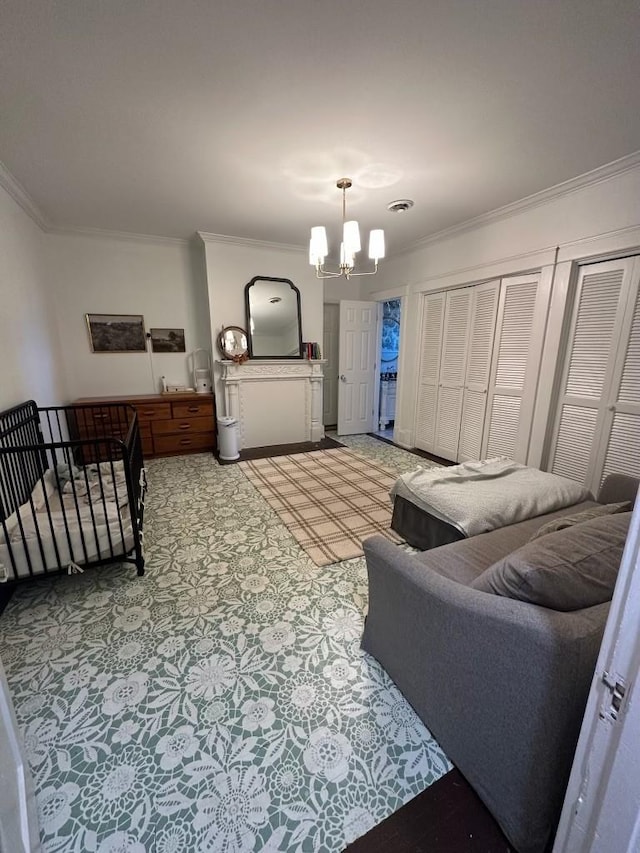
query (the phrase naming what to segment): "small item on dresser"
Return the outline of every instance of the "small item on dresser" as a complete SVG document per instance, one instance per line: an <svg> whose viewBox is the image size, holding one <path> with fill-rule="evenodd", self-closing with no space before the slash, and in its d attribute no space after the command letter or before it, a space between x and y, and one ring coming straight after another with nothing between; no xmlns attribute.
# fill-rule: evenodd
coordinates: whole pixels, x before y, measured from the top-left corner
<svg viewBox="0 0 640 853"><path fill-rule="evenodd" d="M165 389L162 392L162 394L190 393L194 393L194 388L185 386L186 385L167 384Z"/></svg>

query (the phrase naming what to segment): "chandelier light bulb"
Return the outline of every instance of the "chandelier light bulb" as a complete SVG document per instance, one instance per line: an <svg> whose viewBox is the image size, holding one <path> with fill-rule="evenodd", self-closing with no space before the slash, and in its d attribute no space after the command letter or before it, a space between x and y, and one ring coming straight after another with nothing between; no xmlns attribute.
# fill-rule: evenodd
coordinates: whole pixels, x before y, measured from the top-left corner
<svg viewBox="0 0 640 853"><path fill-rule="evenodd" d="M360 233L357 221L353 220L344 223L343 230L343 239L344 243L347 248L347 254L352 256L361 250Z"/></svg>
<svg viewBox="0 0 640 853"><path fill-rule="evenodd" d="M369 258L376 262L385 257L385 248L384 231L381 229L375 229L370 232L369 245Z"/></svg>
<svg viewBox="0 0 640 853"><path fill-rule="evenodd" d="M311 230L311 237L310 248L313 252L314 256L322 262L326 257L328 253L328 246L326 230L325 226L314 226Z"/></svg>

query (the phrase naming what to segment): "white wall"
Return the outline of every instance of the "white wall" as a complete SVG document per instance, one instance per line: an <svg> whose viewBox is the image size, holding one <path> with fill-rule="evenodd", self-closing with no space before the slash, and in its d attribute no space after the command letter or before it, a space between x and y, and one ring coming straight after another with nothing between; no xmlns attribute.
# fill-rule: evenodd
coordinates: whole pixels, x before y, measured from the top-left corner
<svg viewBox="0 0 640 853"><path fill-rule="evenodd" d="M112 236L74 234L70 235L52 234L45 237L49 283L56 296L56 320L63 347L63 356L69 399L88 396L158 393L159 377L164 374L171 383L192 385L192 379L188 369L188 353L199 347L210 349L207 294L201 247L184 242ZM85 317L85 313L126 314L143 314L145 328L184 328L187 354L148 353L108 354L91 352Z"/></svg>
<svg viewBox="0 0 640 853"><path fill-rule="evenodd" d="M33 398L41 405L64 402L65 388L60 362L60 352L52 319L52 308L43 255L44 236L41 230L4 189L0 187L0 410Z"/></svg>
<svg viewBox="0 0 640 853"><path fill-rule="evenodd" d="M302 340L321 342L323 334L323 282L316 279L313 268L309 265L306 251L292 249L253 242L221 238L217 236L201 233L205 251L210 310L211 332L214 343L214 357L217 362L222 358L215 343L223 325L234 325L246 328L245 300L244 291L245 285L255 276L289 278L301 293ZM215 385L218 413L224 414L224 402L219 379L220 373L218 368L215 372Z"/></svg>
<svg viewBox="0 0 640 853"><path fill-rule="evenodd" d="M550 407L552 382L561 340L562 319L567 306L569 283L577 260L605 253L622 253L640 249L640 165L600 179L594 172L592 181L582 186L562 188L555 194L547 192L528 202L499 211L474 226L458 229L383 263L377 276L362 279L361 299L379 299L404 295L403 307L396 432L397 441L408 446L413 446L417 378L421 293L537 269L554 276L542 363L543 368L534 415L531 464L540 460Z"/></svg>

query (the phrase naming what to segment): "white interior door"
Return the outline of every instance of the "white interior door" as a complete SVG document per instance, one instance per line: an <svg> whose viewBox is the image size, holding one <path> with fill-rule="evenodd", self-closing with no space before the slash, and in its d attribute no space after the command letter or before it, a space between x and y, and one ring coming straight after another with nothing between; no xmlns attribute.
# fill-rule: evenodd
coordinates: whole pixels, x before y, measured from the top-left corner
<svg viewBox="0 0 640 853"><path fill-rule="evenodd" d="M453 461L457 460L462 411L467 353L469 323L472 295L472 288L462 288L447 292L446 299L442 352L440 365L438 399L435 430L434 454Z"/></svg>
<svg viewBox="0 0 640 853"><path fill-rule="evenodd" d="M324 308L323 346L322 357L328 362L324 365L323 398L323 424L328 427L337 425L338 403L338 372L339 350L339 317L340 311L338 303L325 303Z"/></svg>
<svg viewBox="0 0 640 853"><path fill-rule="evenodd" d="M469 343L466 368L464 394L457 460L461 462L480 459L481 455L484 423L495 332L497 309L501 281L497 280L473 287Z"/></svg>
<svg viewBox="0 0 640 853"><path fill-rule="evenodd" d="M0 661L0 783L2 794L0 801L0 851L8 853L37 853L41 850L39 836L36 805L33 784L18 736L18 729L3 668Z"/></svg>
<svg viewBox="0 0 640 853"><path fill-rule="evenodd" d="M434 453L436 416L438 397L438 387L446 296L444 292L434 294L426 295L423 300L422 309L422 321L420 343L420 357L415 432L415 444L417 448Z"/></svg>
<svg viewBox="0 0 640 853"><path fill-rule="evenodd" d="M553 849L554 853L635 853L640 849L640 774L638 770L638 733L640 729L640 594L640 497L637 497L631 522L583 720L558 830Z"/></svg>
<svg viewBox="0 0 640 853"><path fill-rule="evenodd" d="M377 302L352 301L340 301L339 336L338 435L345 435L366 433L373 431L376 366L375 361L378 336L378 306Z"/></svg>

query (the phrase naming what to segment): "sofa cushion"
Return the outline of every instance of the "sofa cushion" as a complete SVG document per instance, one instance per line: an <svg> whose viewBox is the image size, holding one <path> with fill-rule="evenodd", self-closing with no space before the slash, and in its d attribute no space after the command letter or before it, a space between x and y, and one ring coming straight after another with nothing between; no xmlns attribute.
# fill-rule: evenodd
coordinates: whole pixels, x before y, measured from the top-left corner
<svg viewBox="0 0 640 853"><path fill-rule="evenodd" d="M632 513L628 512L599 517L547 535L528 543L487 568L471 585L475 589L539 605L561 611L573 611L611 600Z"/></svg>
<svg viewBox="0 0 640 853"><path fill-rule="evenodd" d="M603 515L609 515L618 513L627 512L632 508L629 501L601 505L597 504L592 507L573 514L562 516L549 521L536 530L530 538L530 541L553 532L573 526Z"/></svg>

